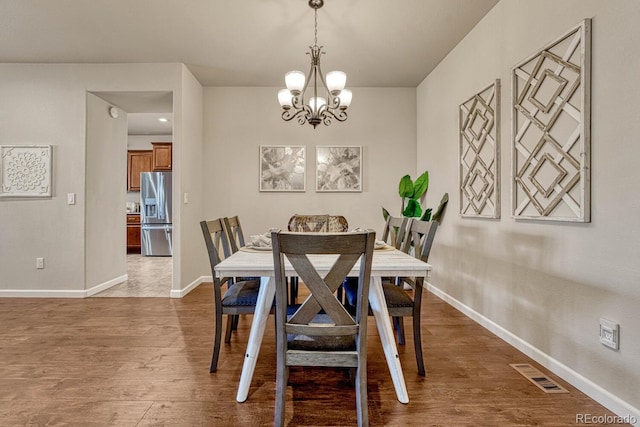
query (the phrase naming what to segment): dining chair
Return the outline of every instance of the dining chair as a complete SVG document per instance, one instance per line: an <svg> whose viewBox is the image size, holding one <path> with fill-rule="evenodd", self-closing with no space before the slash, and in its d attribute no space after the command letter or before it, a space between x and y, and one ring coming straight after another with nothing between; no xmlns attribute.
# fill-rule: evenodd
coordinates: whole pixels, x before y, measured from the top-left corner
<svg viewBox="0 0 640 427"><path fill-rule="evenodd" d="M225 338L226 343L230 342L233 328L235 321L234 316L254 313L260 284L258 280L250 280L234 281L230 277L218 278L215 272L215 266L222 260L221 255L228 256L230 252L229 243L223 225L223 220L219 218L214 220L200 222L209 258L213 279L213 285L215 309L215 327L213 353L209 372L216 372L220 351L222 328L222 320L223 314L227 315ZM226 290L223 296L222 289L226 284Z"/></svg>
<svg viewBox="0 0 640 427"><path fill-rule="evenodd" d="M343 216L339 215L321 214L295 214L289 218L288 227L288 232L347 232L349 227L347 219ZM290 303L295 304L298 293L298 277L293 277L290 281ZM340 290L338 295L342 296L342 290Z"/></svg>
<svg viewBox="0 0 640 427"><path fill-rule="evenodd" d="M348 232L348 222L345 217L340 215L318 214L311 214L307 215L303 214L294 214L290 219L288 223L288 231L293 232Z"/></svg>
<svg viewBox="0 0 640 427"><path fill-rule="evenodd" d="M367 319L369 287L375 235L374 231L343 233L306 233L272 232L272 238L276 291L276 342L277 354L275 426L283 426L285 413L285 395L289 366L345 367L356 370L355 381L358 426L368 426L367 371ZM287 286L285 266L285 256L309 290L309 295L293 315L287 316ZM355 315L350 315L335 294L336 290L360 259L357 301ZM338 254L337 259L327 274L320 274L307 256L317 254Z"/></svg>
<svg viewBox="0 0 640 427"><path fill-rule="evenodd" d="M400 249L407 229L412 221L412 218L402 217L396 217L389 215L386 220L384 230L383 228L382 240L397 249Z"/></svg>
<svg viewBox="0 0 640 427"><path fill-rule="evenodd" d="M229 242L231 253L237 252L241 247L245 246L245 242L242 228L238 215L230 217L223 217L223 227Z"/></svg>
<svg viewBox="0 0 640 427"><path fill-rule="evenodd" d="M401 277L392 282L383 281L383 290L390 316L394 319L394 326L396 330L399 345L404 345L405 341L404 332L404 317L412 316L413 320L413 336L416 360L419 375L425 376L425 372L421 339L421 307L424 278ZM401 247L402 251L408 253L413 250L414 256L424 262L428 262L429 255L439 223L434 221L428 222L414 219L409 226ZM408 284L413 292L410 292L404 289L404 284Z"/></svg>
<svg viewBox="0 0 640 427"><path fill-rule="evenodd" d="M389 215L386 220L384 230L383 228L382 240L396 249L400 249L406 233L408 226L411 222L413 218L403 217L396 217ZM345 300L344 302L350 311L353 311L353 302L357 287L357 278L347 277L343 285L345 293ZM383 282L395 282L397 281L395 277L383 277ZM394 326L397 330L400 318L394 318Z"/></svg>
<svg viewBox="0 0 640 427"><path fill-rule="evenodd" d="M238 215L235 216L222 218L222 224L228 244L229 253L225 253L225 257L237 252L241 248L245 246L244 236L241 224ZM260 281L260 277L234 277L233 282L252 281ZM237 330L239 319L239 315L232 315L232 321L231 330L233 331Z"/></svg>

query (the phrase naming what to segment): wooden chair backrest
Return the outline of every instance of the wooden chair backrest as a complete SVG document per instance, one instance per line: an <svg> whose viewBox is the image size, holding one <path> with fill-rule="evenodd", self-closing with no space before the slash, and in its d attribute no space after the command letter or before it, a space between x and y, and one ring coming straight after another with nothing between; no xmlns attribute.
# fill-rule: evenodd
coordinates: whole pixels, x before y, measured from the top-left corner
<svg viewBox="0 0 640 427"><path fill-rule="evenodd" d="M287 334L302 334L315 336L328 335L332 336L345 335L355 335L358 331L363 310L366 323L368 304L368 294L375 235L373 231L337 233L298 233L276 232L272 233L272 241L276 282L276 309L286 310L286 280L284 266L285 255L311 293L300 307L286 322L285 328ZM334 293L359 259L360 263L357 308L355 320L346 310ZM338 254L338 258L328 274L321 277L307 255L313 254ZM322 309L335 325L308 325L311 321Z"/></svg>
<svg viewBox="0 0 640 427"><path fill-rule="evenodd" d="M290 219L288 223L288 231L293 232L348 232L348 222L344 216L336 215L305 215L295 214Z"/></svg>
<svg viewBox="0 0 640 427"><path fill-rule="evenodd" d="M220 282L217 278L214 269L217 264L223 259L230 255L230 250L223 224L223 220L220 218L214 220L202 221L200 223L208 253L213 277L214 285L220 286Z"/></svg>
<svg viewBox="0 0 640 427"><path fill-rule="evenodd" d="M227 217L223 218L223 227L225 231L230 248L232 254L236 252L240 249L238 248L245 246L245 242L243 233L239 218L237 215L232 217Z"/></svg>
<svg viewBox="0 0 640 427"><path fill-rule="evenodd" d="M413 220L408 229L409 234L404 240L403 246L401 250L408 253L411 245L413 245L415 257L420 259L425 262L428 262L429 255L433 244L434 239L439 223L435 221L429 221Z"/></svg>
<svg viewBox="0 0 640 427"><path fill-rule="evenodd" d="M387 218L383 232L382 239L384 241L397 249L401 249L407 230L412 220L411 218L401 217L394 217L390 215Z"/></svg>

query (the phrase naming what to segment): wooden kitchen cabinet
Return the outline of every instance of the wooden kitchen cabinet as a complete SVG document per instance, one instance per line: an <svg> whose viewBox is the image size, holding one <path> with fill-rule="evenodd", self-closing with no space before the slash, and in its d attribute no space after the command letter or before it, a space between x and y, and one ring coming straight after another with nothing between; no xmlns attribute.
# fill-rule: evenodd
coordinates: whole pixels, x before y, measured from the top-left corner
<svg viewBox="0 0 640 427"><path fill-rule="evenodd" d="M127 251L129 253L141 253L141 231L140 214L136 213L134 214L127 214L127 239L126 237Z"/></svg>
<svg viewBox="0 0 640 427"><path fill-rule="evenodd" d="M152 160L153 154L152 150L128 150L127 173L127 191L140 191L140 172L148 172L152 171Z"/></svg>
<svg viewBox="0 0 640 427"><path fill-rule="evenodd" d="M172 171L172 142L152 142L153 149L152 152L152 171Z"/></svg>

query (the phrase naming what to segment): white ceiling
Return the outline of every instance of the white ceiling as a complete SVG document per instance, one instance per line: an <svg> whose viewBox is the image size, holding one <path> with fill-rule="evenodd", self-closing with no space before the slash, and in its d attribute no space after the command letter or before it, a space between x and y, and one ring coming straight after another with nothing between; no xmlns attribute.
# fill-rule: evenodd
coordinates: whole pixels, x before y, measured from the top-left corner
<svg viewBox="0 0 640 427"><path fill-rule="evenodd" d="M173 128L173 96L171 92L92 92L96 95L127 113L129 135L171 135ZM160 121L161 118L169 121Z"/></svg>
<svg viewBox="0 0 640 427"><path fill-rule="evenodd" d="M309 69L308 46L313 43L313 11L304 0L0 0L0 62L98 63L167 62L185 63L204 86L283 86L283 75L291 69ZM340 69L348 74L347 86L394 87L416 87L444 57L499 0L326 0L318 15L318 44L324 46L323 70Z"/></svg>
<svg viewBox="0 0 640 427"><path fill-rule="evenodd" d="M313 44L314 12L304 0L0 0L0 62L55 63L137 63L184 62L203 86L284 86L284 74L291 69L309 70L308 47ZM325 0L325 5L318 12L318 42L326 53L321 61L324 72L338 69L348 73L347 87L416 87L449 52L499 0ZM161 115L171 118L172 106L171 93L158 92L110 93L96 94L129 113L129 135L162 135L171 134L172 122L162 123L157 120Z"/></svg>

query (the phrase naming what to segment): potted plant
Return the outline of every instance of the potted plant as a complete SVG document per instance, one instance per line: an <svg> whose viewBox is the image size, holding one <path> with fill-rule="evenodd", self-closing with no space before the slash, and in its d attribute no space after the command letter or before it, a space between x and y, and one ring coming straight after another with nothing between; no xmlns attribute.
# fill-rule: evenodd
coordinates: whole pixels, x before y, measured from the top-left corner
<svg viewBox="0 0 640 427"><path fill-rule="evenodd" d="M424 221L436 221L440 222L444 213L444 210L448 202L448 193L444 194L435 213L432 214L432 208L423 209L420 200L426 194L429 184L429 172L425 171L413 181L409 175L406 175L401 178L399 184L399 194L401 198L401 212L403 217L418 218ZM391 214L382 206L383 216L385 220Z"/></svg>

